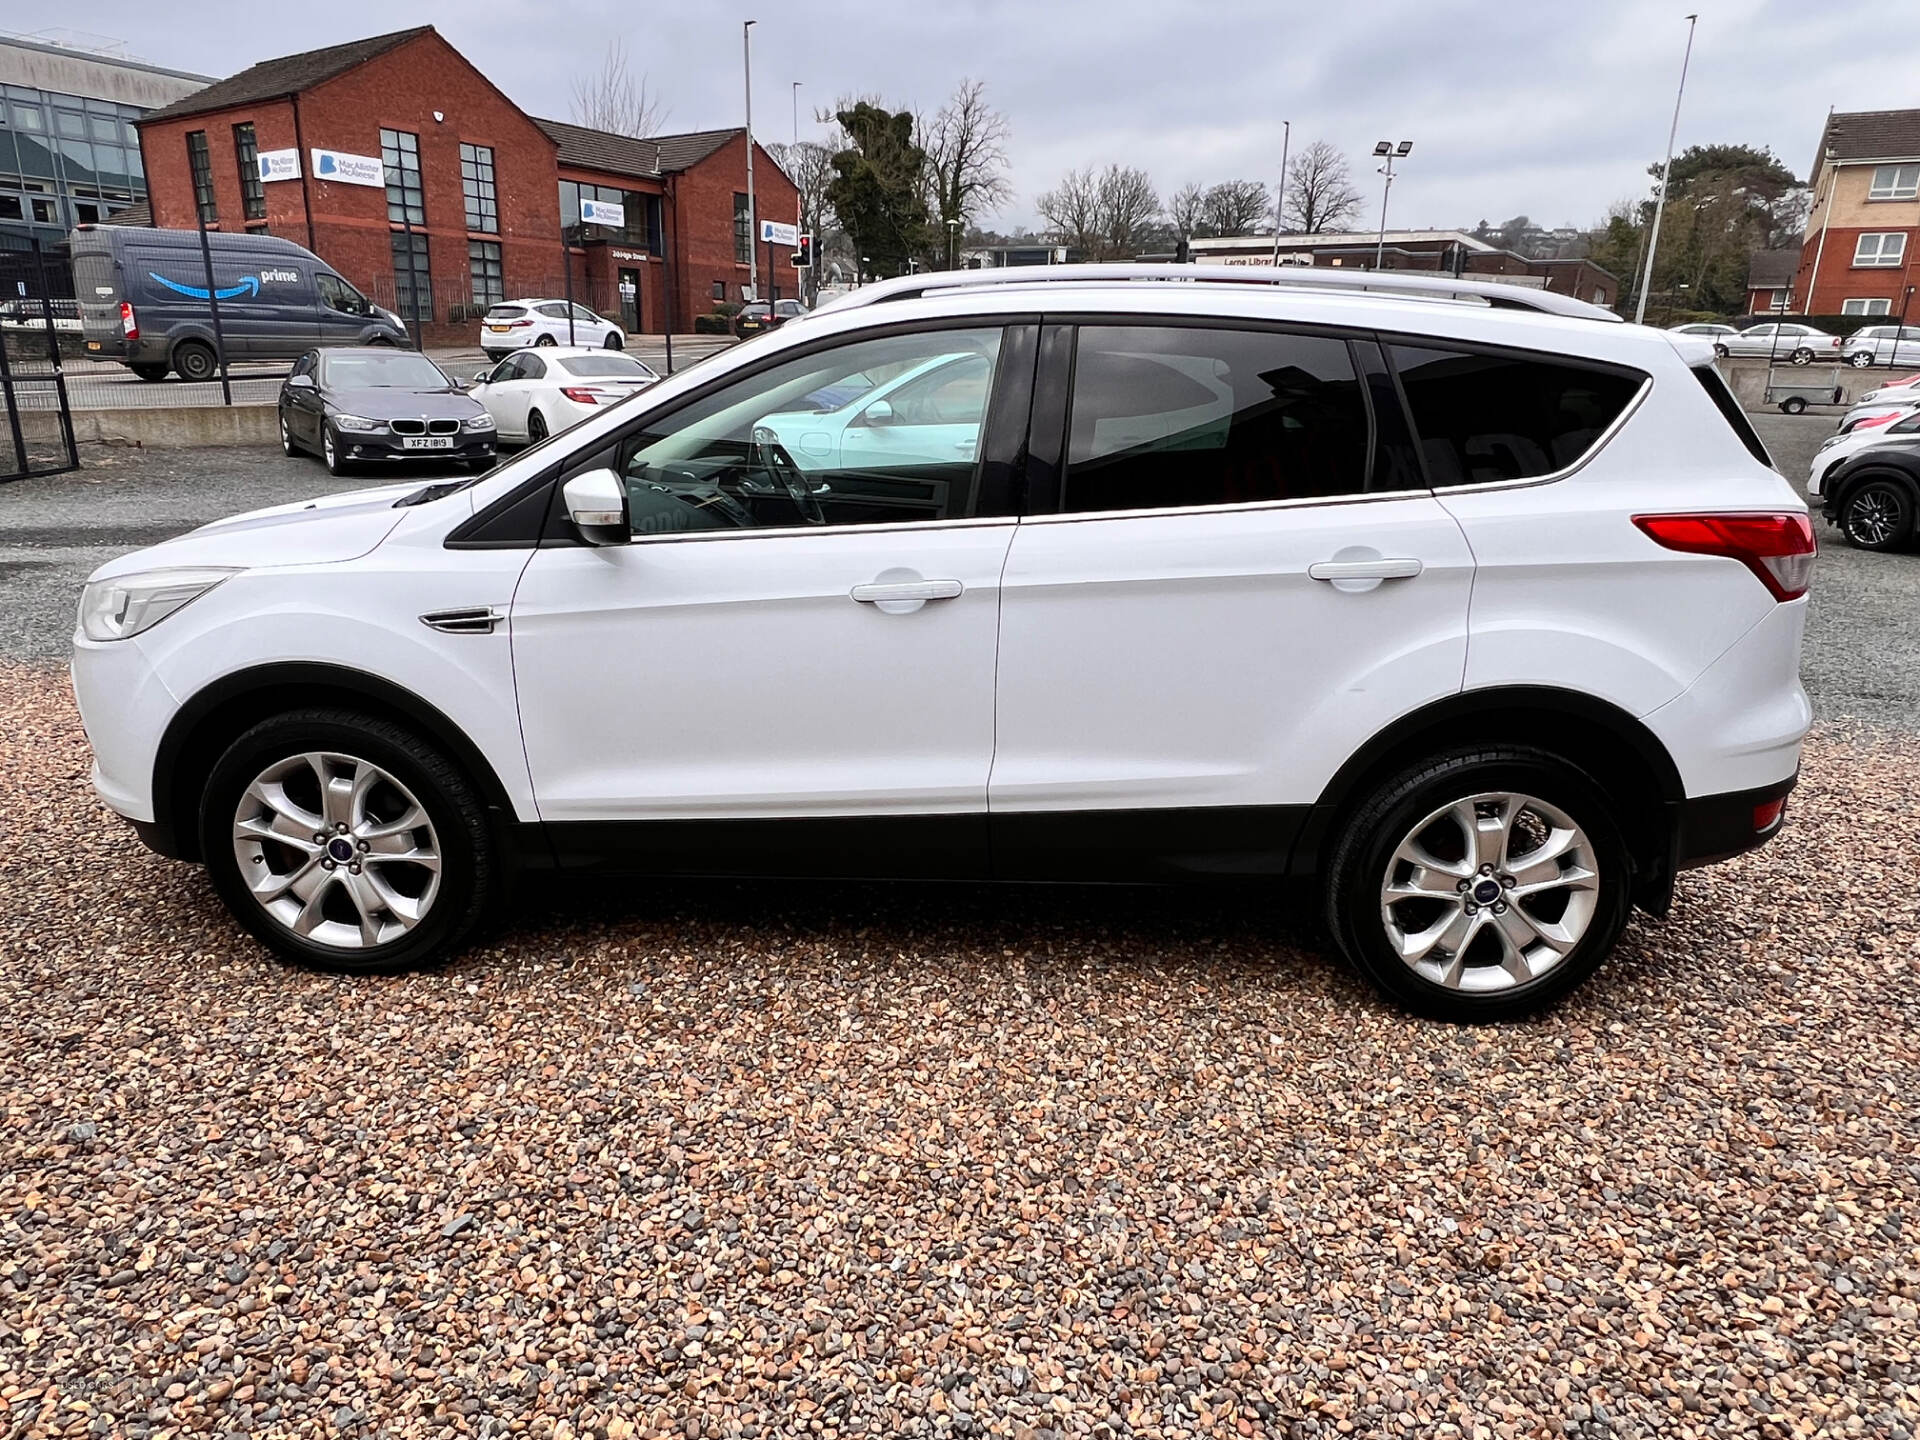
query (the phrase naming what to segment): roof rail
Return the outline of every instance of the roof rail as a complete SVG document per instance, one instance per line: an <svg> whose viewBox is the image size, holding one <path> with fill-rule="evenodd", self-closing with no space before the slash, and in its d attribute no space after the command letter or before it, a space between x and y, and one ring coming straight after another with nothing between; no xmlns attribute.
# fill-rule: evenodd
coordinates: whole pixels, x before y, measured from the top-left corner
<svg viewBox="0 0 1920 1440"><path fill-rule="evenodd" d="M1007 267L922 273L866 284L823 305L818 313L1000 284L1048 285L1082 283L1147 282L1217 285L1254 285L1305 290L1347 290L1434 300L1452 300L1566 317L1622 323L1619 316L1596 305L1542 289L1428 273L1346 270L1307 267L1227 266L1110 263Z"/></svg>

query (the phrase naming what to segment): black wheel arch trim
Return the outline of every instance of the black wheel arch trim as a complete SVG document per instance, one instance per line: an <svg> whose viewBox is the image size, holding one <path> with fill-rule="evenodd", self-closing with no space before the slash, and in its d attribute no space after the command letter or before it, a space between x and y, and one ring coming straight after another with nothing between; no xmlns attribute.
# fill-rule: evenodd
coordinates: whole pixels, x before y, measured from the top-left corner
<svg viewBox="0 0 1920 1440"><path fill-rule="evenodd" d="M1490 743L1495 740L1537 744L1543 749L1556 749L1551 736L1535 740L1510 730L1476 736L1472 722L1502 715L1562 716L1603 735L1640 766L1652 789L1643 798L1640 833L1629 840L1636 864L1635 903L1652 913L1664 915L1671 891L1685 790L1677 766L1661 741L1637 718L1611 703L1583 693L1545 686L1500 686L1466 691L1437 700L1392 722L1356 750L1333 776L1308 814L1295 841L1289 871L1299 876L1318 874L1339 821L1366 782L1398 764L1416 762L1431 743Z"/></svg>
<svg viewBox="0 0 1920 1440"><path fill-rule="evenodd" d="M519 850L538 829L517 821L510 796L491 763L455 723L431 703L389 679L345 666L316 662L283 662L247 668L221 677L194 694L177 711L163 735L155 757L152 788L155 820L138 825L142 839L157 852L175 859L198 860L196 812L200 793L218 755L211 752L227 727L205 730L208 721L239 702L281 692L287 706L334 703L371 705L417 728L429 740L441 746L478 786L501 838ZM522 855L522 862L545 863L547 856Z"/></svg>
<svg viewBox="0 0 1920 1440"><path fill-rule="evenodd" d="M1854 494L1864 485L1875 480L1888 481L1903 486L1916 510L1920 512L1920 477L1914 471L1920 468L1920 458L1914 460L1915 470L1897 462L1901 457L1874 455L1856 469L1850 469L1844 463L1824 477L1822 514L1830 523L1837 523Z"/></svg>

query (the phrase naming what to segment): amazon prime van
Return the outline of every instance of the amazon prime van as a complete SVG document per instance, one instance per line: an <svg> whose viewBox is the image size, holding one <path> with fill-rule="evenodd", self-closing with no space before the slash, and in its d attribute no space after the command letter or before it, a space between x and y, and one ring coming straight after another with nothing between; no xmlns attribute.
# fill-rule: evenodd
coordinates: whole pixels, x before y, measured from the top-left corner
<svg viewBox="0 0 1920 1440"><path fill-rule="evenodd" d="M187 380L206 380L218 373L207 270L197 231L83 224L71 234L70 249L87 356L121 361L144 380L161 381L171 369ZM319 345L409 344L405 324L392 313L373 304L313 253L285 239L264 234L208 233L221 334L229 360L289 360Z"/></svg>

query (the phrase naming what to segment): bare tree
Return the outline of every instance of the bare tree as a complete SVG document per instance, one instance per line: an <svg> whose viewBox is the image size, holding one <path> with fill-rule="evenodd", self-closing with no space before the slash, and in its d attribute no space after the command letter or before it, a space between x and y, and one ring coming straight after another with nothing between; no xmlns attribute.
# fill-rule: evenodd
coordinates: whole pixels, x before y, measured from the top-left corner
<svg viewBox="0 0 1920 1440"><path fill-rule="evenodd" d="M601 70L591 78L575 79L572 91L572 114L575 122L588 128L641 138L656 134L670 114L658 96L651 92L645 73L635 76L629 68L624 42L616 37L606 50Z"/></svg>
<svg viewBox="0 0 1920 1440"><path fill-rule="evenodd" d="M1204 194L1203 208L1206 224L1214 235L1237 236L1255 233L1257 228L1263 226L1271 210L1271 203L1267 187L1263 182L1247 180L1230 180L1210 187Z"/></svg>
<svg viewBox="0 0 1920 1440"><path fill-rule="evenodd" d="M921 145L927 155L927 174L932 190L930 209L944 233L947 221L957 221L962 229L977 218L995 211L1010 198L1011 188L1006 176L1005 144L1011 133L1005 117L984 101L985 82L964 78L930 124L921 124ZM936 241L945 241L946 235L936 234Z"/></svg>
<svg viewBox="0 0 1920 1440"><path fill-rule="evenodd" d="M770 143L765 148L799 192L799 229L814 236L814 264L805 279L810 304L817 297L822 251L836 222L826 193L835 176L832 164L833 151L827 146L813 141L801 141L794 144Z"/></svg>
<svg viewBox="0 0 1920 1440"><path fill-rule="evenodd" d="M1090 169L1069 171L1055 188L1037 196L1035 207L1054 240L1060 244L1080 251L1083 258L1095 258L1099 250L1100 222L1099 192L1101 179Z"/></svg>
<svg viewBox="0 0 1920 1440"><path fill-rule="evenodd" d="M1328 142L1316 140L1301 150L1288 164L1282 210L1283 225L1289 230L1302 233L1326 232L1353 219L1360 211L1362 199L1354 187L1346 158Z"/></svg>
<svg viewBox="0 0 1920 1440"><path fill-rule="evenodd" d="M1096 191L1096 211L1100 243L1099 259L1130 259L1138 246L1140 233L1160 214L1160 202L1147 174L1142 170L1110 164L1099 178Z"/></svg>
<svg viewBox="0 0 1920 1440"><path fill-rule="evenodd" d="M1190 182L1173 193L1167 203L1166 210L1169 223L1179 239L1184 241L1204 232L1204 188L1198 182Z"/></svg>

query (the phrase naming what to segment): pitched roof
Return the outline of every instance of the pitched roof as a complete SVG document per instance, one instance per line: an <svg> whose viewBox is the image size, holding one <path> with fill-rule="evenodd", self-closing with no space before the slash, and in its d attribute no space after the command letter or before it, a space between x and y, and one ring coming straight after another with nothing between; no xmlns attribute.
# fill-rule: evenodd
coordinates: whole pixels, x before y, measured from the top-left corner
<svg viewBox="0 0 1920 1440"><path fill-rule="evenodd" d="M262 62L142 116L136 124L145 124L298 94L414 38L433 32L433 26L421 26Z"/></svg>
<svg viewBox="0 0 1920 1440"><path fill-rule="evenodd" d="M1772 289L1785 288L1793 282L1802 253L1796 248L1754 252L1750 259L1747 289Z"/></svg>
<svg viewBox="0 0 1920 1440"><path fill-rule="evenodd" d="M149 200L143 199L110 214L107 222L113 225L151 227L153 223Z"/></svg>
<svg viewBox="0 0 1920 1440"><path fill-rule="evenodd" d="M1835 161L1854 161L1874 159L1920 159L1920 109L1889 111L1836 113L1829 116L1814 165L1814 174L1829 157Z"/></svg>
<svg viewBox="0 0 1920 1440"><path fill-rule="evenodd" d="M638 177L653 178L690 168L743 132L742 127L635 138L550 119L536 119L535 123L559 146L559 160L562 164Z"/></svg>

